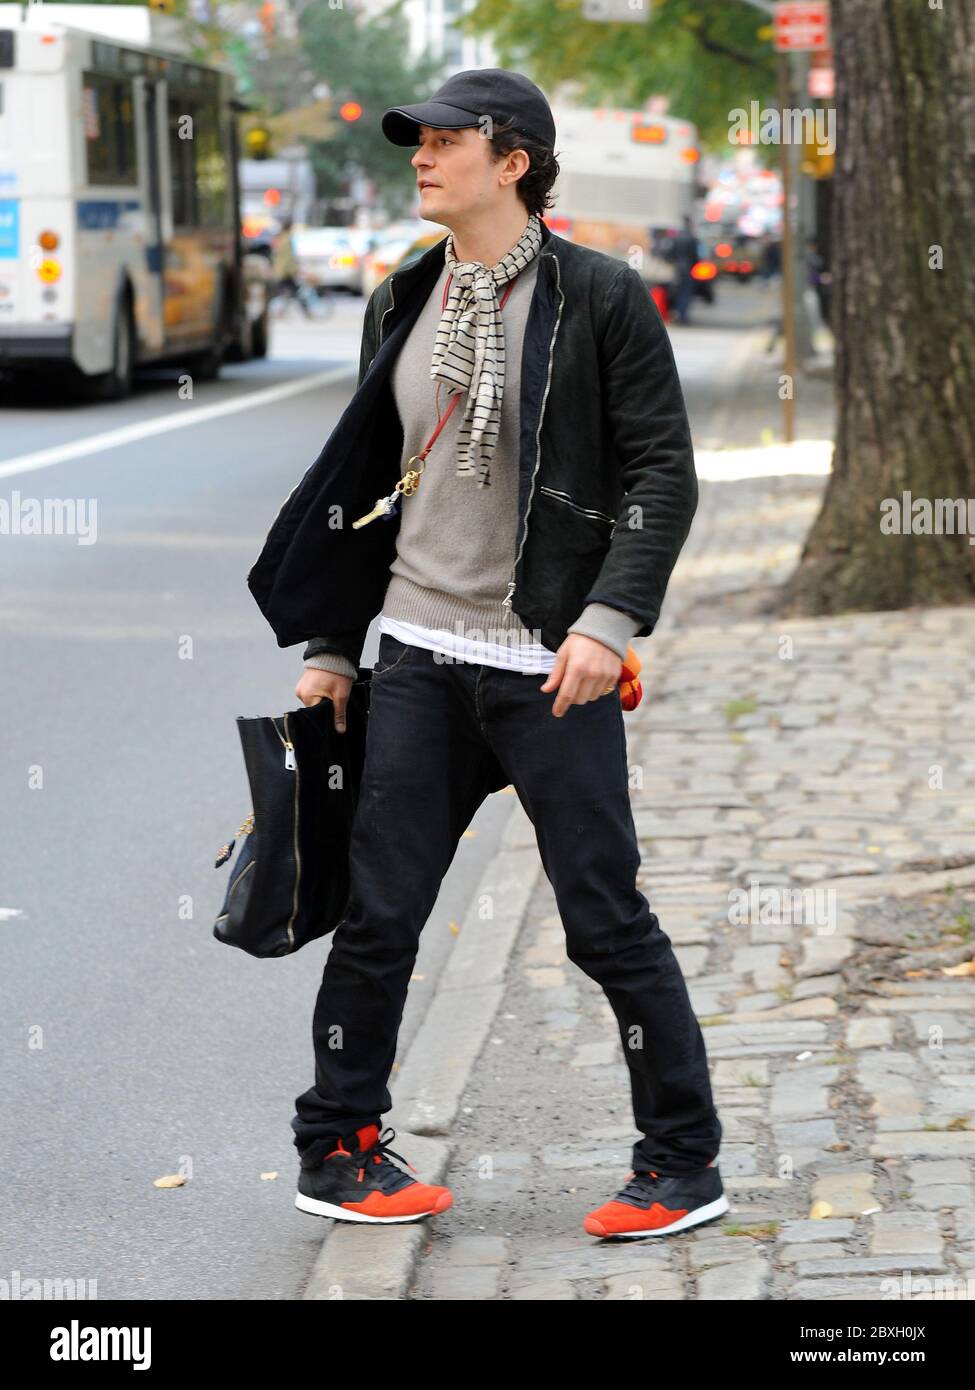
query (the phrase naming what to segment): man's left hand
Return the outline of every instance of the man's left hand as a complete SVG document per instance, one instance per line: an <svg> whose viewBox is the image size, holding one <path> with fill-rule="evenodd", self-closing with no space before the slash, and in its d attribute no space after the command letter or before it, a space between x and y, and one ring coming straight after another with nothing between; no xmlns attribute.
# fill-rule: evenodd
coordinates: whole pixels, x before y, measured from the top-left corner
<svg viewBox="0 0 975 1390"><path fill-rule="evenodd" d="M617 654L599 641L578 633L571 633L557 650L555 663L545 682L539 688L543 693L558 689L552 712L557 717L562 717L571 705L585 703L599 698L608 693L607 687L616 687L624 664Z"/></svg>

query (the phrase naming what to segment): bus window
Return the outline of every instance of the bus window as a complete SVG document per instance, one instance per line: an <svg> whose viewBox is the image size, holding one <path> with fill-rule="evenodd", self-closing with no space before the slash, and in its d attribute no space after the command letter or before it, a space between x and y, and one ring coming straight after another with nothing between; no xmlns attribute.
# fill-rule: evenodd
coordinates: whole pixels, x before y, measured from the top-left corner
<svg viewBox="0 0 975 1390"><path fill-rule="evenodd" d="M177 96L171 99L168 121L173 224L178 227L196 227L199 221L196 197L196 183L194 169L194 159L198 113L190 103Z"/></svg>
<svg viewBox="0 0 975 1390"><path fill-rule="evenodd" d="M88 185L135 185L137 180L134 113L131 79L117 78L86 71L83 75L83 121L86 139Z"/></svg>
<svg viewBox="0 0 975 1390"><path fill-rule="evenodd" d="M195 125L195 171L197 198L201 225L207 227L227 227L230 223L227 210L228 186L228 157L223 138L217 101L213 99L199 108Z"/></svg>

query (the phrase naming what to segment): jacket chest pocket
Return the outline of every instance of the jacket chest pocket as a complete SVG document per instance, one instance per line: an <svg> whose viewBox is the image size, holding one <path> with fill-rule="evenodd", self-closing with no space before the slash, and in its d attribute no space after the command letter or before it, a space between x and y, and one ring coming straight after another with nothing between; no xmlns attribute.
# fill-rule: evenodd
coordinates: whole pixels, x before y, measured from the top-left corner
<svg viewBox="0 0 975 1390"><path fill-rule="evenodd" d="M616 524L616 518L600 510L583 506L577 502L567 493L541 484L539 488L540 493L559 501L579 514L588 518L593 521L605 523L609 528L614 528Z"/></svg>

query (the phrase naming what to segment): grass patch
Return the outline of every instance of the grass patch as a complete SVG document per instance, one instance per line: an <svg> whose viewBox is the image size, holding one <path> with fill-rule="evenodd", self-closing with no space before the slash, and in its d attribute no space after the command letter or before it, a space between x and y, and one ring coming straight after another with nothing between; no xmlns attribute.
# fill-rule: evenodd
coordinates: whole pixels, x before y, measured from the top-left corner
<svg viewBox="0 0 975 1390"><path fill-rule="evenodd" d="M758 710L758 703L754 696L749 696L729 701L723 708L725 718L730 722L742 716L754 713Z"/></svg>
<svg viewBox="0 0 975 1390"><path fill-rule="evenodd" d="M722 1227L722 1234L730 1236L746 1236L755 1239L761 1239L772 1238L776 1236L780 1227L781 1223L777 1221L770 1221L759 1224L747 1225L730 1224Z"/></svg>

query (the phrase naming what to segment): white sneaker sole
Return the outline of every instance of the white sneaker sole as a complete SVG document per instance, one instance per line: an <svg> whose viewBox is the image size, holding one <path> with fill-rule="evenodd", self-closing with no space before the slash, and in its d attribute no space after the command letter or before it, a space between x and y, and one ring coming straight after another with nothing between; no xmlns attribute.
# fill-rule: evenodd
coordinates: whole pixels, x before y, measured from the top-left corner
<svg viewBox="0 0 975 1390"><path fill-rule="evenodd" d="M307 1196L299 1192L295 1198L295 1207L308 1213L343 1221L365 1224L402 1224L420 1220L436 1213L426 1212L402 1216L380 1217L354 1212L327 1202Z"/></svg>
<svg viewBox="0 0 975 1390"><path fill-rule="evenodd" d="M651 1230L612 1233L599 1239L634 1239L667 1236L711 1220L729 1210L729 1204L726 1195L724 1194L713 1202L695 1210L672 1224L662 1228Z"/></svg>

